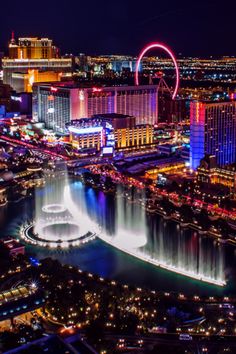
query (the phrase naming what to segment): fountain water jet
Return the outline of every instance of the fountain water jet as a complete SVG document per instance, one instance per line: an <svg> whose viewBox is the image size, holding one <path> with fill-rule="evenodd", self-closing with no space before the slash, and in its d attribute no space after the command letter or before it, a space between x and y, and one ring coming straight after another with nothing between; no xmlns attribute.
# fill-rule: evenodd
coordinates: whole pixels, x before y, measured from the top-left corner
<svg viewBox="0 0 236 354"><path fill-rule="evenodd" d="M202 246L202 242L209 242L206 240L202 240L201 236L197 234L188 239L184 232L180 230L173 231L173 224L178 229L180 225L172 223L172 231L169 223L162 219L160 223L156 225L153 218L147 222L146 212L138 202L137 195L131 193L123 192L119 188L118 195L123 194L124 198L117 197L116 202L116 217L117 223L115 233L111 234L102 232L99 237L106 242L124 252L151 264L188 277L223 287L226 284L223 272L224 264L223 251L221 245L213 245L213 247L206 247L206 252ZM144 195L139 200L145 201Z"/></svg>
<svg viewBox="0 0 236 354"><path fill-rule="evenodd" d="M146 214L144 209L140 205L138 201L138 196L145 202L145 197L143 192L139 196L136 190L132 192L124 192L121 187L118 190L118 194L123 196L116 199L116 227L115 234L113 238L113 242L119 247L123 247L129 249L137 249L144 246L147 242L146 218Z"/></svg>
<svg viewBox="0 0 236 354"><path fill-rule="evenodd" d="M22 237L35 245L54 247L62 247L75 246L97 236L112 246L132 256L154 265L185 276L205 282L221 286L225 285L224 272L224 262L223 245L217 245L208 238L202 238L198 233L194 234L181 229L177 223L167 222L158 216L156 219L154 215L146 215L145 194L132 189L128 191L120 187L118 191L114 206L114 200L109 204L103 192L96 192L91 188L84 187L81 182L74 182L77 204L73 200L67 178L66 173L64 177L46 186L42 197L37 192L36 203L36 221L22 228ZM102 226L102 233L98 224Z"/></svg>
<svg viewBox="0 0 236 354"><path fill-rule="evenodd" d="M35 221L29 225L28 224L21 229L21 235L24 240L33 244L45 247L56 248L66 248L70 246L77 246L94 238L99 232L99 228L97 224L91 220L87 214L82 211L73 201L67 175L67 171L65 170L60 177L48 185L50 186L45 190L42 198L36 195L36 212Z"/></svg>

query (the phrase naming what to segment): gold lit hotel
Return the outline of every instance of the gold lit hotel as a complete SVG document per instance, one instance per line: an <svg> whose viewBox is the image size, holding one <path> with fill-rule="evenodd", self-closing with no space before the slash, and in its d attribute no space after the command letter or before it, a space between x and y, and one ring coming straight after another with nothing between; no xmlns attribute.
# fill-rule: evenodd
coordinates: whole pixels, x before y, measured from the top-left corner
<svg viewBox="0 0 236 354"><path fill-rule="evenodd" d="M2 60L3 72L3 80L5 84L9 84L12 88L18 92L32 92L32 86L34 82L39 82L60 81L63 75L70 75L72 68L72 58L60 58L58 49L53 44L51 39L45 38L19 38L17 43L13 35L9 45L9 57Z"/></svg>

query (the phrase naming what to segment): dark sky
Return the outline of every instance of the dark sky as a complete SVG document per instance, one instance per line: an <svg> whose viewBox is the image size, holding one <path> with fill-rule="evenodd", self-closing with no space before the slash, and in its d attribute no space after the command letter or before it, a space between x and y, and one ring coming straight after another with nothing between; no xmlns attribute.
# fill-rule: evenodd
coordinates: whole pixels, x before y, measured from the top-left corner
<svg viewBox="0 0 236 354"><path fill-rule="evenodd" d="M52 38L57 46L61 48L63 53L68 52L75 54L82 52L89 54L137 54L144 45L151 41L158 41L166 43L176 52L185 55L205 56L214 55L236 55L236 0L138 0L30 0L5 0L0 2L0 50L5 49L12 29L14 29L16 36L36 36Z"/></svg>

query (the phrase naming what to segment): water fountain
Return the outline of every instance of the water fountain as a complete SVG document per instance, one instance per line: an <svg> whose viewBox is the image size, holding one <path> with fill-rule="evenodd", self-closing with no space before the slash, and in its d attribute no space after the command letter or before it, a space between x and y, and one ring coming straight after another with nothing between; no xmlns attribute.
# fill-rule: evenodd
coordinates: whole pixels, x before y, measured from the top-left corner
<svg viewBox="0 0 236 354"><path fill-rule="evenodd" d="M124 247L128 249L136 249L144 246L147 242L147 235L146 214L145 210L138 201L139 198L145 204L145 197L144 192L139 193L136 191L131 192L123 191L121 187L118 190L118 196L116 204L116 227L113 239L113 242L119 247Z"/></svg>
<svg viewBox="0 0 236 354"><path fill-rule="evenodd" d="M155 218L151 217L147 219L144 206L145 202L144 194L139 199L137 195L119 190L116 200L116 228L114 233L111 234L103 232L98 236L104 241L124 252L139 259L170 271L202 281L220 286L225 286L225 281L223 271L224 267L222 246L215 243L212 244L212 240L206 239L202 239L200 235L196 233L188 238L183 232L178 224L173 223L170 230L170 224L163 219L158 218L159 224L155 224ZM207 243L209 240L211 244L204 247L202 243ZM177 228L174 231L173 227Z"/></svg>
<svg viewBox="0 0 236 354"><path fill-rule="evenodd" d="M36 194L35 203L35 220L22 226L20 234L25 241L38 246L54 248L65 248L77 246L90 240L94 239L99 232L99 228L97 224L91 220L83 210L73 202L70 187L68 181L67 171L65 170L60 177L56 179L50 184L41 197Z"/></svg>
<svg viewBox="0 0 236 354"><path fill-rule="evenodd" d="M203 238L198 234L182 230L178 224L173 222L166 222L163 218L147 215L145 201L145 193L136 190L119 187L115 198L109 205L108 198L101 192L96 192L91 188L87 188L80 182L74 182L73 196L68 182L67 173L57 179L52 183L48 183L41 196L36 193L36 209L35 220L21 228L21 235L24 240L34 245L53 248L65 248L77 246L97 237L114 247L132 256L154 265L185 276L205 282L221 286L226 285L223 272L224 267L223 246L216 243L211 239Z"/></svg>

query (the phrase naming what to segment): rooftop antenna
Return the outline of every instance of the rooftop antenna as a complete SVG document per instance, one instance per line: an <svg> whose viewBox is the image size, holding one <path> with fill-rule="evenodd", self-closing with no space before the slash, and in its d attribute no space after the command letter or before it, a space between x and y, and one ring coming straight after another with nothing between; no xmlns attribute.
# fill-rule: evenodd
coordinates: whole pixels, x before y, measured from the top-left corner
<svg viewBox="0 0 236 354"><path fill-rule="evenodd" d="M15 44L15 34L14 30L12 30L11 35L11 44Z"/></svg>

